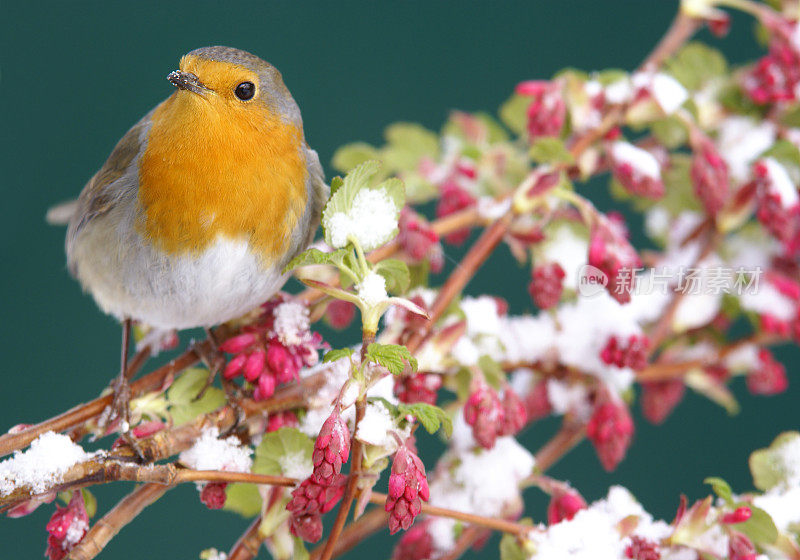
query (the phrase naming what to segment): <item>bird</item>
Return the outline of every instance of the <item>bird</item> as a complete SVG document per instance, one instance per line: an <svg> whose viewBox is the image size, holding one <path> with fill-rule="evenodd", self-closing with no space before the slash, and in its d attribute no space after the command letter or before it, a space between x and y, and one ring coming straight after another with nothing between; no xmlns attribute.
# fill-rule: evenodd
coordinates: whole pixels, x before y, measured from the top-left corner
<svg viewBox="0 0 800 560"><path fill-rule="evenodd" d="M61 204L48 211L48 222L68 224L65 244L68 269L103 311L122 322L121 370L114 383L114 412L128 432L130 392L126 375L131 321L162 329L210 328L245 314L273 296L287 280L285 265L313 241L329 191L317 153L306 144L300 110L275 66L248 52L230 47L212 46L193 50L180 59L179 68L166 76L176 90L127 131L76 200Z"/></svg>

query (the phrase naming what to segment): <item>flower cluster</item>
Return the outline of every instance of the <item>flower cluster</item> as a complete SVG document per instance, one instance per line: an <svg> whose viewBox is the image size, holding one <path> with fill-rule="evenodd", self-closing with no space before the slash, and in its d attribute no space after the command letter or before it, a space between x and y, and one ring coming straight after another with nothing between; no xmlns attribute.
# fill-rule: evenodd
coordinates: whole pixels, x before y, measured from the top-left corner
<svg viewBox="0 0 800 560"><path fill-rule="evenodd" d="M503 392L502 399L495 390L485 383L479 382L469 397L464 408L464 418L467 424L471 426L474 439L484 448L491 449L498 437L516 434L525 424L527 420L527 413L525 405L516 393L509 386Z"/></svg>
<svg viewBox="0 0 800 560"><path fill-rule="evenodd" d="M390 514L389 523L390 534L394 534L401 529L408 529L421 510L421 502L429 499L430 493L424 465L417 455L409 449L407 445L401 445L396 452L392 463L391 474L389 480L389 489L385 509Z"/></svg>
<svg viewBox="0 0 800 560"><path fill-rule="evenodd" d="M318 362L318 350L324 346L320 335L309 330L308 310L300 303L279 298L269 302L263 306L261 318L257 323L245 327L242 333L227 340L220 345L220 350L235 355L227 362L222 375L227 379L232 379L241 375L248 382L255 386L253 396L255 400L261 400L271 397L277 386L297 379L300 369L305 366L312 366Z"/></svg>
<svg viewBox="0 0 800 560"><path fill-rule="evenodd" d="M67 556L70 550L82 540L89 527L89 518L81 491L73 491L69 504L65 507L58 507L46 525L46 529L48 533L47 548L46 554L50 560L61 560Z"/></svg>

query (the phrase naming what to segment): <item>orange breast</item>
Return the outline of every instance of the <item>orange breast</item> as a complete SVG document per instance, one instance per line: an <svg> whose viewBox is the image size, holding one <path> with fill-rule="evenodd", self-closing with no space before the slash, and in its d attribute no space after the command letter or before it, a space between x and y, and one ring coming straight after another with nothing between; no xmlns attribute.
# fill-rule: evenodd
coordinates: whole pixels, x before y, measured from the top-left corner
<svg viewBox="0 0 800 560"><path fill-rule="evenodd" d="M249 241L252 249L267 265L282 256L288 248L291 235L307 203L305 162L301 151L302 133L297 127L283 122L265 109L255 112L203 99L188 91L177 91L154 111L147 147L139 162L140 178L139 198L143 211L137 223L139 232L168 254L200 253L221 236Z"/></svg>

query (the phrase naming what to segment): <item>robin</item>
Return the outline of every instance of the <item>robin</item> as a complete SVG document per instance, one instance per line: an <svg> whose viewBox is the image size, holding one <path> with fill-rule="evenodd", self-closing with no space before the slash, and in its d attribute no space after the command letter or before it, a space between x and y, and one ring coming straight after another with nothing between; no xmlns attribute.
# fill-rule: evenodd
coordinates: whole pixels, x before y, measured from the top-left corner
<svg viewBox="0 0 800 560"><path fill-rule="evenodd" d="M125 376L131 320L164 329L207 328L240 316L272 297L287 280L282 268L313 240L328 193L317 153L306 145L300 111L276 68L251 53L227 47L216 46L197 49L183 56L178 69L166 76L177 90L147 114L124 135L99 171L91 179L75 201L60 205L48 212L49 221L67 223L66 250L69 269L102 310L123 322L122 369L114 385L114 409L127 432L129 390Z"/></svg>

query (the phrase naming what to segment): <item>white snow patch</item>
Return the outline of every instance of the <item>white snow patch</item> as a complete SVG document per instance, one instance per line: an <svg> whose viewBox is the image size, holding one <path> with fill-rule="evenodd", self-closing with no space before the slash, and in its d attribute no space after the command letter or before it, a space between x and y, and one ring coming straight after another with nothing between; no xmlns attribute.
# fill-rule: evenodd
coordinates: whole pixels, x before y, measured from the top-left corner
<svg viewBox="0 0 800 560"><path fill-rule="evenodd" d="M654 98L665 114L669 115L675 112L688 99L689 95L686 89L673 77L664 73L657 73L653 78L651 89Z"/></svg>
<svg viewBox="0 0 800 560"><path fill-rule="evenodd" d="M388 295L386 289L386 281L384 277L374 271L369 271L365 276L363 280L357 287L358 296L362 299L370 306L376 305L388 299Z"/></svg>
<svg viewBox="0 0 800 560"><path fill-rule="evenodd" d="M797 189L790 178L786 168L774 159L770 157L763 160L766 166L769 177L771 179L770 190L778 195L782 208L789 208L796 205L799 199Z"/></svg>
<svg viewBox="0 0 800 560"><path fill-rule="evenodd" d="M611 150L613 159L617 163L627 163L633 167L633 169L645 176L659 180L661 173L661 168L656 158L649 152L643 149L639 148L628 142L622 141L617 141L612 146Z"/></svg>
<svg viewBox="0 0 800 560"><path fill-rule="evenodd" d="M728 165L732 179L743 182L748 179L750 164L774 143L776 135L775 127L770 121L757 121L749 117L737 116L731 116L722 121L717 142L717 146L721 155Z"/></svg>
<svg viewBox="0 0 800 560"><path fill-rule="evenodd" d="M762 314L770 315L779 320L784 321L789 321L793 319L796 313L796 308L793 300L783 294L770 282L760 282L757 290L745 290L739 297L742 308Z"/></svg>
<svg viewBox="0 0 800 560"><path fill-rule="evenodd" d="M88 460L96 455L88 453L72 441L69 436L50 431L41 435L32 442L28 450L24 451L16 451L13 457L0 463L0 495L6 495L12 492L15 488L28 487L32 494L42 493L59 481L64 474L77 463Z"/></svg>
<svg viewBox="0 0 800 560"><path fill-rule="evenodd" d="M233 472L249 472L253 462L250 457L252 450L241 445L240 441L233 435L225 439L219 439L219 427L208 427L203 430L200 436L192 447L182 452L179 456L180 462L190 468L197 470L219 470Z"/></svg>
<svg viewBox="0 0 800 560"><path fill-rule="evenodd" d="M383 189L362 189L356 194L349 212L338 212L327 218L325 226L330 236L332 244L337 248L344 247L348 242L348 237L355 237L364 251L371 251L387 241L398 226L397 210L393 201Z"/></svg>
<svg viewBox="0 0 800 560"><path fill-rule="evenodd" d="M297 302L289 301L277 306L274 311L274 330L281 342L288 346L293 346L302 343L304 338L303 335L308 332L310 326L308 309L303 305Z"/></svg>
<svg viewBox="0 0 800 560"><path fill-rule="evenodd" d="M573 290L577 289L580 268L586 264L588 252L588 240L578 235L567 225L561 225L548 232L547 239L544 244L543 257L546 262L557 262L565 272L563 282L564 286Z"/></svg>

